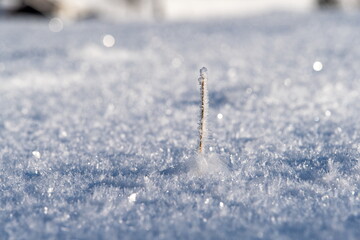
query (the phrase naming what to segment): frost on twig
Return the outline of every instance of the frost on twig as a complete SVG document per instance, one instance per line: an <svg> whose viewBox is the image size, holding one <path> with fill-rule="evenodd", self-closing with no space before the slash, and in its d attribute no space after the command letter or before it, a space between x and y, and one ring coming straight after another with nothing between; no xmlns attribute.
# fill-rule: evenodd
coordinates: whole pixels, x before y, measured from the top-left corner
<svg viewBox="0 0 360 240"><path fill-rule="evenodd" d="M207 132L207 125L208 105L208 101L207 80L207 68L204 67L200 69L200 76L198 80L200 85L200 91L201 99L200 112L199 133L199 148L198 150L200 155L205 153L204 152L205 148L205 144L207 137L208 133Z"/></svg>
<svg viewBox="0 0 360 240"><path fill-rule="evenodd" d="M207 146L206 146L208 138L208 115L209 103L207 86L208 80L207 72L207 68L204 67L200 69L200 76L198 80L200 85L200 110L199 133L199 138L198 153L196 159L196 172L202 174L206 173L223 172L227 170L223 162L219 158L219 156L215 153L206 153Z"/></svg>

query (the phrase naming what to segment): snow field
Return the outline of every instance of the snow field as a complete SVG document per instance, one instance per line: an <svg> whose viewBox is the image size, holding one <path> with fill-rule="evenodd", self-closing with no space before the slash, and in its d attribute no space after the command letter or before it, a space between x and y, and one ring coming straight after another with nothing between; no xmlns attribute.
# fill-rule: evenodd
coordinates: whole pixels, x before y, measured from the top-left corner
<svg viewBox="0 0 360 240"><path fill-rule="evenodd" d="M309 14L290 14L282 13L249 18L202 22L144 23L111 24L92 21L63 26L63 30L57 33L51 32L46 21L4 21L0 23L0 163L0 239L308 239L358 239L360 235L359 172L359 97L358 66L360 53L358 24L360 15L347 13ZM203 66L208 67L209 113L211 140L208 150L225 162L227 171L198 175L192 171L198 143L197 125L199 112L198 71ZM104 37L110 35L115 39L113 46L104 46Z"/></svg>

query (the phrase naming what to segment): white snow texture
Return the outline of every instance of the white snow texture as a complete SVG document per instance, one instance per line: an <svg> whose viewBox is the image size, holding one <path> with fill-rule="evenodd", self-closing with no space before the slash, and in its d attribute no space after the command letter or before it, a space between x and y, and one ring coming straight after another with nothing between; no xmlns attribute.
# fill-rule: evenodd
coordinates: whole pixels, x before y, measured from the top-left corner
<svg viewBox="0 0 360 240"><path fill-rule="evenodd" d="M360 103L360 47L359 14L334 12L330 13L315 13L303 14L271 14L249 18L193 22L111 24L94 20L64 25L60 32L50 32L47 21L30 19L13 21L2 19L0 28L0 240L18 239L230 239L360 239ZM208 67L209 113L211 140L208 146L209 159L219 158L226 166L212 168L207 174L198 174L193 171L198 145L199 88L197 79L202 66ZM113 46L103 46L103 38L108 35L114 38ZM313 68L315 62L321 62L321 68Z"/></svg>

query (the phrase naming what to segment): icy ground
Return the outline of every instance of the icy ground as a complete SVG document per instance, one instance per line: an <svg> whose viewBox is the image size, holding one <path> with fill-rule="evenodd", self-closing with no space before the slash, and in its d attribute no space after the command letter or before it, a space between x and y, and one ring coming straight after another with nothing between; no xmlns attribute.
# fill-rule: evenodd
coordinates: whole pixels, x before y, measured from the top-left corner
<svg viewBox="0 0 360 240"><path fill-rule="evenodd" d="M37 20L1 20L0 28L0 239L202 239L360 239L360 94L360 46L360 14L337 13L293 15L281 13L249 18L210 22L109 24L90 21L65 26L63 31L56 33L49 31L48 22ZM228 172L198 175L193 170L192 162L196 151L199 104L198 71L203 65L209 69L210 118L213 138L211 147L227 164ZM104 34L112 34L117 39L113 48L103 46Z"/></svg>

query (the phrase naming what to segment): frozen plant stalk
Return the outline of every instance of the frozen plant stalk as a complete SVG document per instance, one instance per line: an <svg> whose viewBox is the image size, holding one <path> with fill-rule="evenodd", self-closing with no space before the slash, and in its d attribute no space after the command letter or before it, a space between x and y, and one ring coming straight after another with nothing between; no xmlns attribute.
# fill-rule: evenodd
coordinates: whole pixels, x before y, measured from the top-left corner
<svg viewBox="0 0 360 240"><path fill-rule="evenodd" d="M199 140L198 153L196 159L196 166L195 170L197 174L205 174L209 173L211 174L221 172L227 172L227 169L225 165L221 160L216 153L213 152L208 154L206 151L206 147L208 135L207 120L208 115L209 103L207 85L208 80L207 77L207 69L204 67L200 69L200 76L198 80L200 85L200 92L201 100L200 111L199 134Z"/></svg>
<svg viewBox="0 0 360 240"><path fill-rule="evenodd" d="M199 154L204 154L205 146L205 142L207 138L207 125L208 105L208 101L207 80L207 68L204 67L200 69L200 76L198 80L200 85L201 104L200 108L200 112L199 133Z"/></svg>

